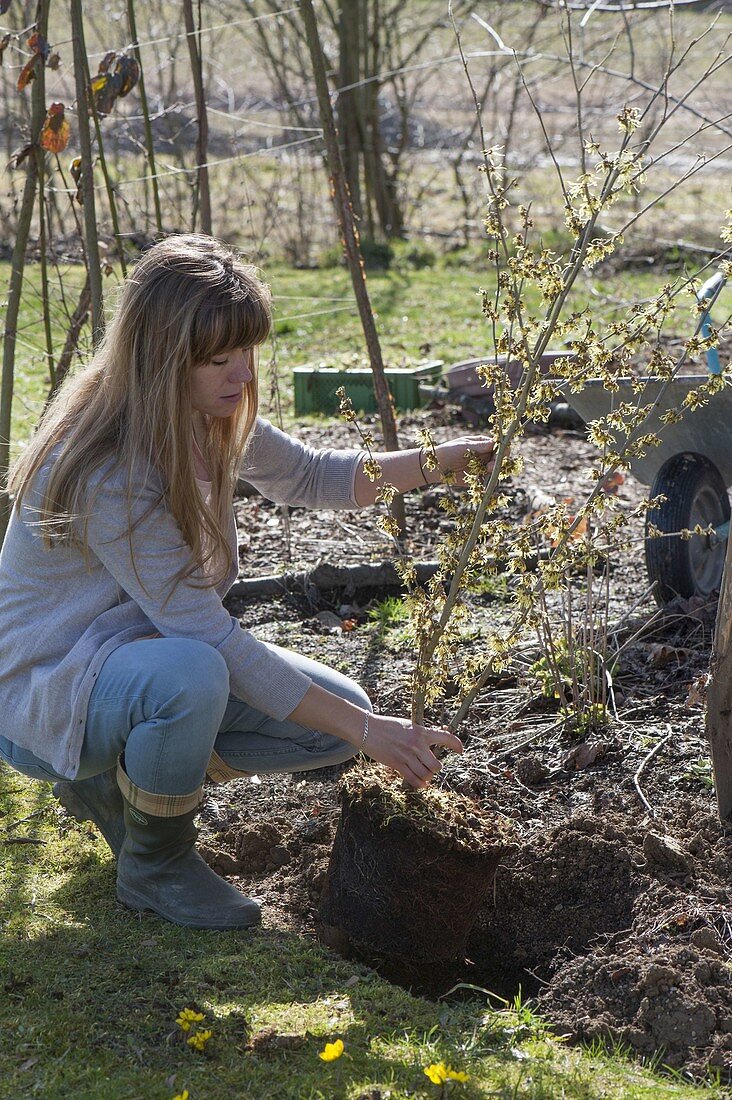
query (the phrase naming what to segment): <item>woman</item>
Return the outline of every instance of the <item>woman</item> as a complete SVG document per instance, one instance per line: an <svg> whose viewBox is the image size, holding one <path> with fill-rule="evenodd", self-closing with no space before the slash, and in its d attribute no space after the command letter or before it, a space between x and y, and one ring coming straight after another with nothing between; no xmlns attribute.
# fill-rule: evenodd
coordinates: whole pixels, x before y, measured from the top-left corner
<svg viewBox="0 0 732 1100"><path fill-rule="evenodd" d="M272 325L268 289L226 247L206 236L173 236L145 252L121 290L118 308L91 363L66 380L8 478L15 505L0 558L0 706L7 719L0 755L22 774L56 782L55 794L76 817L97 823L118 859L117 898L126 905L192 928L244 928L260 921L259 906L209 869L196 851L194 820L205 775L220 783L242 774L297 771L345 761L359 750L394 769L415 786L426 786L440 767L432 746L461 751L461 741L444 730L412 726L406 719L375 715L361 687L330 668L255 639L222 607L222 598L237 575L237 544L232 508L233 487L240 472L271 500L312 507L351 508L373 504L375 490L363 471L364 453L310 449L257 417L257 350ZM385 479L404 491L426 482L418 449L381 456ZM440 467L462 476L469 452L489 456L487 440L459 440L436 448Z"/></svg>

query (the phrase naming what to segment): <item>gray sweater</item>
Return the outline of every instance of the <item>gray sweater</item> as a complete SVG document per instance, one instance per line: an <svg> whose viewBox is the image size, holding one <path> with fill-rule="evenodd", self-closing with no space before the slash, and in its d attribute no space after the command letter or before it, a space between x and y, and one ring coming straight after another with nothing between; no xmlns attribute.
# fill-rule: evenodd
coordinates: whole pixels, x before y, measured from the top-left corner
<svg viewBox="0 0 732 1100"><path fill-rule="evenodd" d="M231 693L271 716L283 720L299 703L312 681L247 632L222 606L222 599L237 576L237 542L233 511L228 532L233 564L228 576L217 588L201 588L185 581L178 584L168 600L173 576L190 561L190 551L165 503L157 503L133 532L134 567L131 559L124 488L127 474L120 471L107 480L93 479L101 485L88 528L90 554L88 567L79 548L64 546L45 547L35 520L44 474L25 497L20 515L14 510L0 554L0 707L3 735L47 762L60 774L73 778L78 768L89 700L96 679L106 658L118 646L156 632L163 636L196 638L219 650L229 667ZM311 449L259 418L240 473L272 501L322 508L355 508L354 479L361 452ZM133 517L142 516L159 496L160 485L145 484L133 504Z"/></svg>

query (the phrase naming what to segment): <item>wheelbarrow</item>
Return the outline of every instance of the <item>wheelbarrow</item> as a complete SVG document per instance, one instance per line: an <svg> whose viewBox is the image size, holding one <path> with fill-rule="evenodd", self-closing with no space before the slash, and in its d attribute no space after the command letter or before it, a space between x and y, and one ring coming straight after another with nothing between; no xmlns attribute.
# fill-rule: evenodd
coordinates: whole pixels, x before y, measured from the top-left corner
<svg viewBox="0 0 732 1100"><path fill-rule="evenodd" d="M643 484L651 486L649 498L664 497L665 501L647 511L644 545L646 570L657 602L663 607L677 597L709 597L720 589L730 525L730 505L727 489L732 483L732 386L712 395L706 405L693 412L683 407L684 398L704 380L700 375L678 375L666 383L652 378L620 379L618 392L610 393L599 379L589 381L579 393L571 393L564 387L566 399L586 423L610 413L621 401L653 406L643 425L643 432L658 433L660 445L629 461L632 474ZM697 294L707 304L699 324L702 337L710 335L710 310L726 281L721 272L706 281ZM707 369L710 374L721 374L722 368L716 348L707 351ZM677 424L663 425L660 416L670 408L684 413ZM615 437L616 446L621 451L628 437L619 432ZM644 383L644 390L638 391L638 382Z"/></svg>

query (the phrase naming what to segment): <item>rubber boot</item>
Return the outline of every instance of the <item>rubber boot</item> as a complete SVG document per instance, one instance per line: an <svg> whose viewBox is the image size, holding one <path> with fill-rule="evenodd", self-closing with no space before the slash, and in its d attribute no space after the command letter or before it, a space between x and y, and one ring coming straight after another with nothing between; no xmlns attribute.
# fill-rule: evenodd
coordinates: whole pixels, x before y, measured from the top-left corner
<svg viewBox="0 0 732 1100"><path fill-rule="evenodd" d="M106 772L79 781L60 781L53 785L53 794L77 822L91 821L96 825L115 856L118 857L125 835L125 827L123 817L123 802L116 778L116 767Z"/></svg>
<svg viewBox="0 0 732 1100"><path fill-rule="evenodd" d="M120 764L117 777L123 796L126 835L118 858L117 897L123 905L136 910L150 910L166 920L185 927L218 930L247 928L259 924L261 917L259 905L241 894L236 888L212 871L195 849L197 831L194 825L201 789L184 796L153 794L132 784Z"/></svg>

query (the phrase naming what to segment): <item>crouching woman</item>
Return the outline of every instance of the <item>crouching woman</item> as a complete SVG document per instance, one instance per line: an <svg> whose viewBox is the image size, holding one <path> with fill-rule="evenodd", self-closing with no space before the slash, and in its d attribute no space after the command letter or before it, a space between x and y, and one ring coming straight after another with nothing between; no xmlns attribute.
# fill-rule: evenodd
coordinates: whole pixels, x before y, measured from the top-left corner
<svg viewBox="0 0 732 1100"><path fill-rule="evenodd" d="M172 236L147 250L123 285L116 311L91 362L65 381L8 477L14 507L0 557L0 708L4 716L0 757L24 775L56 783L55 794L76 817L97 823L117 857L117 897L125 905L192 928L244 928L260 921L259 906L209 869L196 850L194 820L205 776L221 783L240 774L300 771L344 761L360 750L400 773L410 784L425 787L440 767L433 746L461 751L460 741L445 730L416 726L396 716L374 715L366 693L345 675L298 654L258 641L224 610L222 599L238 574L238 556L232 499L240 473L271 500L316 508L356 508L374 502L374 488L364 473L362 451L312 450L257 417L257 348L268 335L271 319L268 289L228 248L207 236ZM403 491L424 483L418 450L381 455L386 479ZM490 455L489 441L464 439L438 447L439 466L461 477L469 454Z"/></svg>

